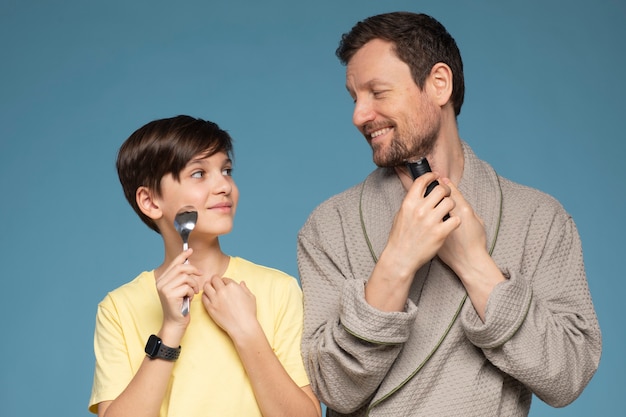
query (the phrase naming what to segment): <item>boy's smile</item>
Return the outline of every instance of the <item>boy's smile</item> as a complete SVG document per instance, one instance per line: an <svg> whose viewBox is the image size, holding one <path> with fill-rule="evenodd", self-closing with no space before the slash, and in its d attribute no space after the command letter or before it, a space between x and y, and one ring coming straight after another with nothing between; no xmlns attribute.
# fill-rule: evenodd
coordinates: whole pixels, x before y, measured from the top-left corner
<svg viewBox="0 0 626 417"><path fill-rule="evenodd" d="M232 161L223 151L209 156L200 155L189 162L179 174L179 182L170 174L164 176L161 182L161 192L160 203L165 219L172 219L181 207L192 206L198 211L198 220L193 235L206 234L217 236L231 232L239 194L238 189L231 175L232 169Z"/></svg>

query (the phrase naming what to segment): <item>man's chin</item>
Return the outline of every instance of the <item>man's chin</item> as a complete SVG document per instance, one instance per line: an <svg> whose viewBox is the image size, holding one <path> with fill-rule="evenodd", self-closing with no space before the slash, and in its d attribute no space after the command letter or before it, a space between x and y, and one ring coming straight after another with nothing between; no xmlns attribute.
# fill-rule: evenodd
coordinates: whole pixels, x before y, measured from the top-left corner
<svg viewBox="0 0 626 417"><path fill-rule="evenodd" d="M409 158L403 155L402 156L398 155L382 155L381 153L373 152L373 161L378 167L393 168L399 166L403 166Z"/></svg>
<svg viewBox="0 0 626 417"><path fill-rule="evenodd" d="M406 159L398 160L379 160L376 158L372 159L376 166L383 168L393 168L401 166L404 166L406 162Z"/></svg>

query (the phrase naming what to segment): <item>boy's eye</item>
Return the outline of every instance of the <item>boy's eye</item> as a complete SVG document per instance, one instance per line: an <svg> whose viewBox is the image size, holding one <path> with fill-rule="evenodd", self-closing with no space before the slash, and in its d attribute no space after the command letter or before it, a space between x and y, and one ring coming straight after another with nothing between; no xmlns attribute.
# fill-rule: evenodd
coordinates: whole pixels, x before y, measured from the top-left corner
<svg viewBox="0 0 626 417"><path fill-rule="evenodd" d="M232 168L224 168L222 171L222 175L227 176L232 176Z"/></svg>
<svg viewBox="0 0 626 417"><path fill-rule="evenodd" d="M203 171L194 171L191 175L192 178L202 178L204 173Z"/></svg>

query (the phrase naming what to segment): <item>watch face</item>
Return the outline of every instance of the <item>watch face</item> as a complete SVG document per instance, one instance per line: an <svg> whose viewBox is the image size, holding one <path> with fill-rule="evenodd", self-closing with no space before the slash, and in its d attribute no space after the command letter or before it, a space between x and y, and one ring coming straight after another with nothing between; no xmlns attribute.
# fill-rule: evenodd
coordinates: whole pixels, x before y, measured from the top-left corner
<svg viewBox="0 0 626 417"><path fill-rule="evenodd" d="M161 343L162 343L160 338L155 335L151 335L149 338L145 348L145 352L148 356L152 358L153 357L158 353Z"/></svg>

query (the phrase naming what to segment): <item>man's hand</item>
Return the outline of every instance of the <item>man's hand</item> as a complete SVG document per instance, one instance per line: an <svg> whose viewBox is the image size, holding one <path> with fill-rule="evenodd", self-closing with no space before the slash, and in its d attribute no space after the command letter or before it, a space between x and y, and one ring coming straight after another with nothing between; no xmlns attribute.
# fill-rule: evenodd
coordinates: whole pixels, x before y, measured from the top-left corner
<svg viewBox="0 0 626 417"><path fill-rule="evenodd" d="M449 180L445 178L441 180L451 191L450 197L456 202L455 207L451 212L451 219L456 218L460 220L459 226L451 232L437 253L440 259L450 267L461 280L479 316L484 320L485 309L489 296L496 285L505 280L505 278L489 254L487 248L486 235L483 222L459 191Z"/></svg>
<svg viewBox="0 0 626 417"><path fill-rule="evenodd" d="M412 182L398 212L395 217L386 246L382 253L366 286L365 297L369 304L383 311L403 311L413 278L418 269L433 258L438 252L448 236L459 224L459 220L453 217L443 222L444 216L455 208L455 202L450 197L450 187L444 184L437 185L428 196L424 197L427 186L437 178L435 173L426 173Z"/></svg>
<svg viewBox="0 0 626 417"><path fill-rule="evenodd" d="M450 198L451 188L445 184L438 184L427 197L423 197L428 185L436 179L436 173L427 173L415 180L409 189L395 218L385 250L385 254L394 258L399 270L412 277L419 268L434 257L446 240L448 236L458 225L458 219L443 221L444 216L455 208L455 200Z"/></svg>

